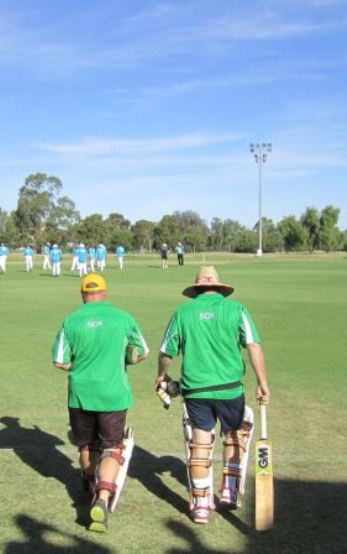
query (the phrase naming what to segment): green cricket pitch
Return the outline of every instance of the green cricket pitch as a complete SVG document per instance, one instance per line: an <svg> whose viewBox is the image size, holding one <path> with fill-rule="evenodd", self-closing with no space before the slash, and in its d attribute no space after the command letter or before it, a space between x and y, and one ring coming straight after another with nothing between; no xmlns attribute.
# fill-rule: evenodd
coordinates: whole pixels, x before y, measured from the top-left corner
<svg viewBox="0 0 347 554"><path fill-rule="evenodd" d="M345 437L346 411L346 371L347 255L249 256L207 254L186 256L186 265L180 269L172 256L168 270L162 271L160 257L129 255L121 273L112 254L105 274L112 303L131 312L140 323L152 352L144 363L128 368L136 404L129 412L128 420L134 429L135 445L127 479L116 510L111 516L109 531L101 537L86 531L86 505L80 486L76 450L70 438L66 406L66 374L53 368L50 358L52 342L63 317L80 305L79 276L69 271L71 257L65 254L61 278L57 279L41 269L38 255L33 273L25 273L22 257L10 256L7 273L0 276L1 372L0 461L1 465L0 552L6 554L42 553L127 554L138 552L174 554L194 553L215 554L244 553L337 554L345 550L347 490L346 473L347 447ZM168 319L178 303L190 301L180 294L184 287L192 283L201 261L216 266L222 281L235 286L234 299L243 302L252 314L262 337L273 400L268 409L268 432L272 441L275 479L275 527L271 533L254 532L254 442L252 443L245 497L241 509L235 512L221 511L212 512L208 526L197 526L189 520L180 403L176 398L169 410L164 410L153 389L158 349ZM248 364L246 377L247 403L255 409L256 421L254 440L259 436L258 413L254 397L255 379ZM215 458L215 491L217 495L221 471L221 441L217 435ZM179 359L173 365L172 377L179 376Z"/></svg>

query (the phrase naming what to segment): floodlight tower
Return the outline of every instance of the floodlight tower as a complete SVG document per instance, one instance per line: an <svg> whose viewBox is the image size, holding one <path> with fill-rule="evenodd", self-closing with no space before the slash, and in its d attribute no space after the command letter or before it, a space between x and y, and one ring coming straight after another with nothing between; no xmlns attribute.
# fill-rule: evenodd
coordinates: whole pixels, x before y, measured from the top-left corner
<svg viewBox="0 0 347 554"><path fill-rule="evenodd" d="M254 156L255 160L258 165L259 191L259 227L258 229L259 241L257 253L258 256L262 256L263 250L263 244L262 221L262 165L266 162L268 153L272 152L272 143L250 143L249 147L250 151Z"/></svg>

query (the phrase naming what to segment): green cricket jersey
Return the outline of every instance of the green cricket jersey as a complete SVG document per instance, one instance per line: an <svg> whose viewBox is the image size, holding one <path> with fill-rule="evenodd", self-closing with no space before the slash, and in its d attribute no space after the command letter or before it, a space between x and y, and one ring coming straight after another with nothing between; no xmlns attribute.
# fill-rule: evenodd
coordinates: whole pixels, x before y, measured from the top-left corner
<svg viewBox="0 0 347 554"><path fill-rule="evenodd" d="M65 364L72 364L69 374L68 401L69 407L102 412L123 410L132 405L133 401L132 393L128 378L125 361L125 351L128 344L137 346L139 356L149 352L146 342L136 321L126 312L114 307L110 303L102 301L86 303L65 319L54 342L52 355L53 361Z"/></svg>
<svg viewBox="0 0 347 554"><path fill-rule="evenodd" d="M240 381L244 374L244 364L240 348L252 343L260 342L260 338L254 323L248 311L241 303L229 300L219 293L201 294L191 301L179 307L172 317L166 330L160 350L163 353L173 357L182 353L183 358L181 368L183 389L192 389L217 386ZM243 386L239 387L225 390L198 392L184 395L189 398L234 399L242 394Z"/></svg>

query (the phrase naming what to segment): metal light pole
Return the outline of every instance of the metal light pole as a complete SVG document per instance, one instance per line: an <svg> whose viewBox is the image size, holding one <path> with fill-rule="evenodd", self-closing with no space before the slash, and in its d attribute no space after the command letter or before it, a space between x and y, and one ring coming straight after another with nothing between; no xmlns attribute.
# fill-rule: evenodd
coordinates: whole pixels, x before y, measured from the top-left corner
<svg viewBox="0 0 347 554"><path fill-rule="evenodd" d="M258 256L262 256L263 251L262 214L262 165L266 162L268 153L272 152L272 143L250 143L249 148L251 153L254 154L255 160L258 165L259 191L259 226L258 231L259 237L259 241L257 253Z"/></svg>

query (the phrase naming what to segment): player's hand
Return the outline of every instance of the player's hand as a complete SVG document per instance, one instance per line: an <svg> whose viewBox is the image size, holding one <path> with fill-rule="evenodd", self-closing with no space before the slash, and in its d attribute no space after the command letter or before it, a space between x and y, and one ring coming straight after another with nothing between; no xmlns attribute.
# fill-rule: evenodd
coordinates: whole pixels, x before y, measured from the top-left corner
<svg viewBox="0 0 347 554"><path fill-rule="evenodd" d="M160 388L161 383L166 380L166 375L160 375L162 376L158 376L154 383L154 387L156 391Z"/></svg>
<svg viewBox="0 0 347 554"><path fill-rule="evenodd" d="M257 399L259 403L266 404L270 403L271 394L269 389L267 385L263 384L258 386L256 390L256 399Z"/></svg>

